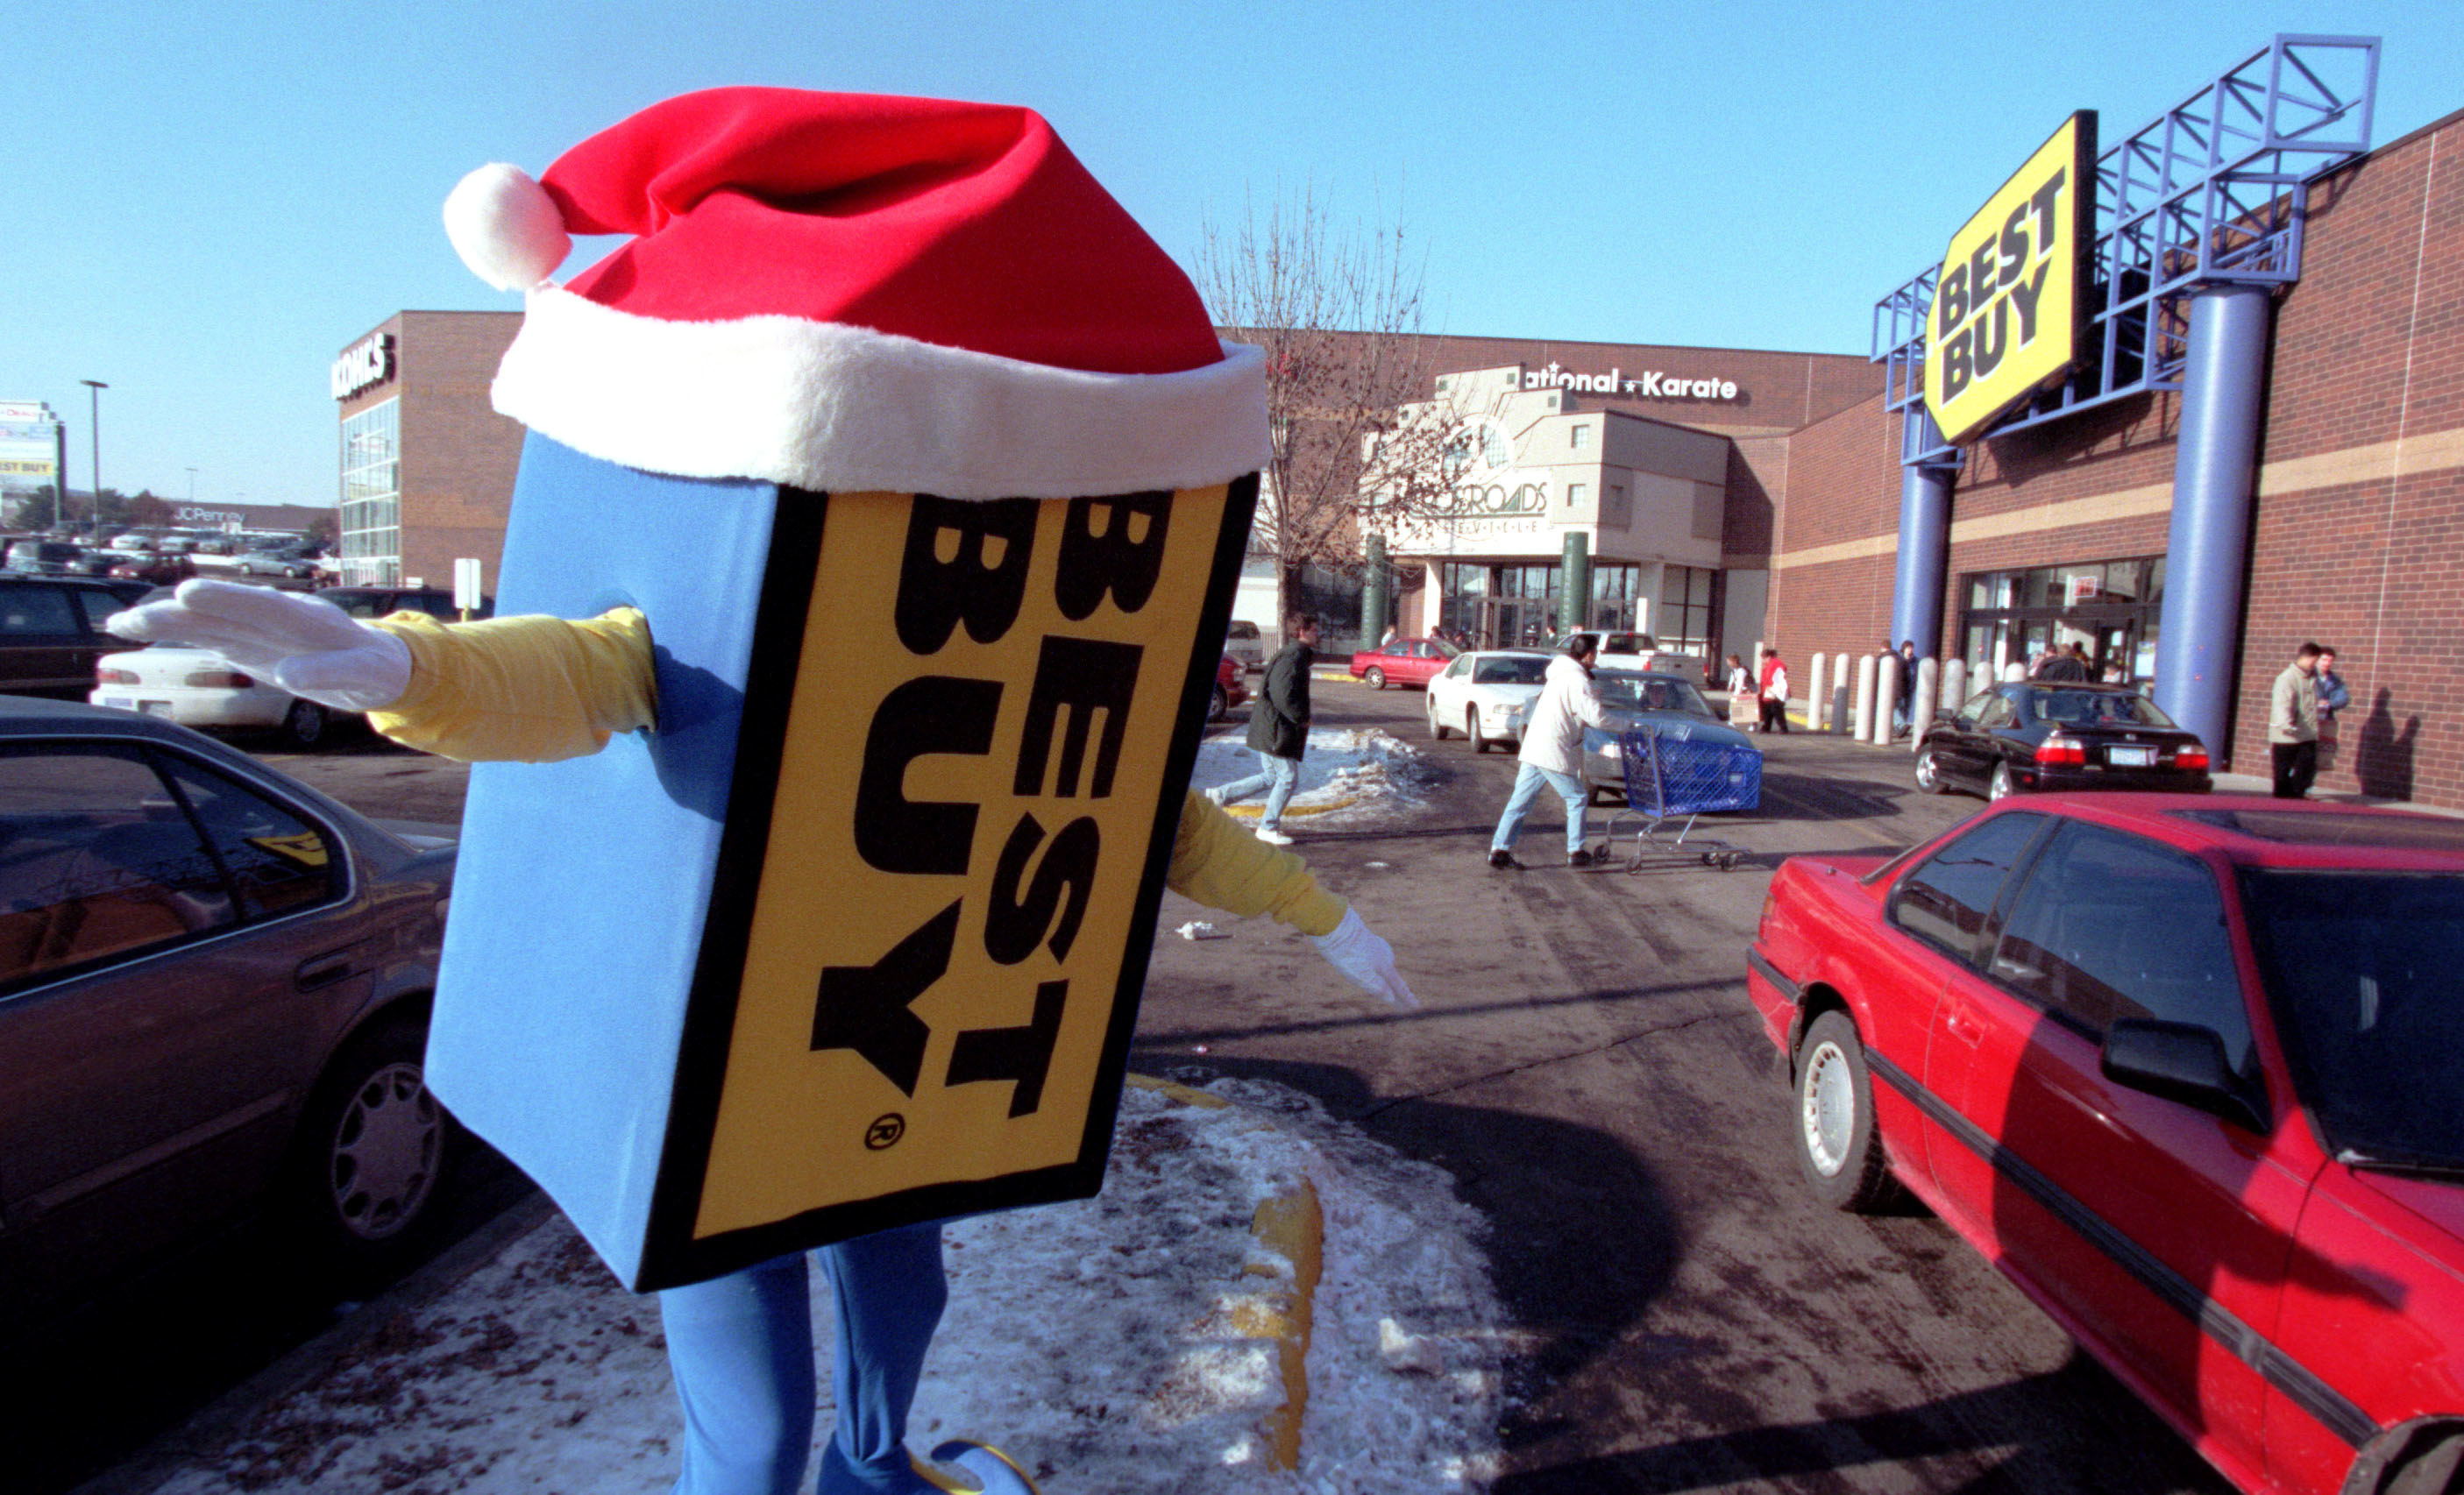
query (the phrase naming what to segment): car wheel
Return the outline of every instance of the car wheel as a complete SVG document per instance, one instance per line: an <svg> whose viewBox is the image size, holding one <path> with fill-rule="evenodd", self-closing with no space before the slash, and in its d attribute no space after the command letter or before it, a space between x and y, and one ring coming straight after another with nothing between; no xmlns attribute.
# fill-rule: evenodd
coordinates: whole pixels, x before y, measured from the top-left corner
<svg viewBox="0 0 2464 1495"><path fill-rule="evenodd" d="M1490 741L1483 734L1480 726L1478 707L1474 706L1466 709L1465 734L1475 754L1485 754L1489 751Z"/></svg>
<svg viewBox="0 0 2464 1495"><path fill-rule="evenodd" d="M1228 715L1229 707L1226 693L1221 685L1212 688L1208 721L1221 720Z"/></svg>
<svg viewBox="0 0 2464 1495"><path fill-rule="evenodd" d="M1881 1206L1898 1189L1888 1170L1885 1153L1875 1134L1871 1083L1859 1034L1847 1014L1835 1010L1822 1014L1810 1027L1798 1047L1795 1132L1799 1164L1815 1196L1836 1209L1864 1214Z"/></svg>
<svg viewBox="0 0 2464 1495"><path fill-rule="evenodd" d="M1914 771L1915 783L1922 791L1931 794L1942 794L1947 792L1948 785L1943 775L1933 749L1928 747L1919 751Z"/></svg>
<svg viewBox="0 0 2464 1495"><path fill-rule="evenodd" d="M1373 690L1382 690L1386 683L1386 677L1381 668L1372 666L1366 671L1364 676L1365 683Z"/></svg>
<svg viewBox="0 0 2464 1495"><path fill-rule="evenodd" d="M2017 791L2010 771L2009 764L1997 763L1989 783L1989 801L1999 801Z"/></svg>
<svg viewBox="0 0 2464 1495"><path fill-rule="evenodd" d="M1429 733L1432 739L1442 741L1448 737L1448 730L1442 723L1439 707L1433 697L1425 703L1425 712Z"/></svg>
<svg viewBox="0 0 2464 1495"><path fill-rule="evenodd" d="M345 1045L328 1067L305 1110L297 1139L296 1202L316 1259L354 1286L380 1275L398 1259L431 1216L444 1168L451 1123L424 1084L425 1022L411 1016L383 1019Z"/></svg>
<svg viewBox="0 0 2464 1495"><path fill-rule="evenodd" d="M281 731L286 741L298 749L312 749L330 736L331 717L326 708L314 701L302 698L294 701L283 720Z"/></svg>

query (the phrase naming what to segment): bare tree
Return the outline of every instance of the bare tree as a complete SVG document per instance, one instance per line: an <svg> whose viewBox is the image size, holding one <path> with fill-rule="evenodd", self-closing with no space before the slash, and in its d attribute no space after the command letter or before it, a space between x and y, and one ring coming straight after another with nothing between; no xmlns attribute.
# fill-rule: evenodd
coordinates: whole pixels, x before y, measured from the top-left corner
<svg viewBox="0 0 2464 1495"><path fill-rule="evenodd" d="M1407 252L1401 225L1383 222L1343 230L1311 187L1260 208L1246 199L1237 224L1205 220L1195 279L1215 321L1230 338L1261 346L1265 358L1271 449L1251 541L1252 552L1273 558L1278 569L1278 619L1288 613L1300 570L1311 565L1351 575L1363 568L1362 538L1441 507L1448 485L1443 455L1449 433L1440 419L1404 413L1404 405L1429 400L1431 381L1423 341L1423 263Z"/></svg>

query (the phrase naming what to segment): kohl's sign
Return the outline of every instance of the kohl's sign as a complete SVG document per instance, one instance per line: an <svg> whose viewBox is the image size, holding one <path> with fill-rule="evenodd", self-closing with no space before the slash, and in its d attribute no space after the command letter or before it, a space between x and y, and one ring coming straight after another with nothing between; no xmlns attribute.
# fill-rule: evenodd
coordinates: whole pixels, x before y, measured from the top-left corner
<svg viewBox="0 0 2464 1495"><path fill-rule="evenodd" d="M346 399L363 389L390 379L394 372L394 339L390 333L377 333L348 349L333 362L329 376L330 394L337 401Z"/></svg>
<svg viewBox="0 0 2464 1495"><path fill-rule="evenodd" d="M1646 398L1733 401L1740 396L1737 384L1722 378L1688 379L1652 370L1628 379L1616 366L1604 374L1587 374L1566 371L1553 362L1543 370L1527 370L1522 378L1524 389L1554 387L1591 393L1639 395Z"/></svg>

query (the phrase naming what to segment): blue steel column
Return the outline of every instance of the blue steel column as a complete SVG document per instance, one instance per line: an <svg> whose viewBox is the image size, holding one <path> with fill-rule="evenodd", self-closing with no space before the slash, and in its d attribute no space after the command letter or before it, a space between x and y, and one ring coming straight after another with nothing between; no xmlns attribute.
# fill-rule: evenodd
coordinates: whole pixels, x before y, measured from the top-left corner
<svg viewBox="0 0 2464 1495"><path fill-rule="evenodd" d="M1947 540L1955 468L1912 460L1921 453L1939 451L1945 444L1943 433L1922 404L1910 407L1903 421L1903 491L1890 646L1913 638L1923 658L1941 652L1942 604L1947 579Z"/></svg>
<svg viewBox="0 0 2464 1495"><path fill-rule="evenodd" d="M2247 553L2268 346L2271 293L2259 286L2218 286L2201 290L2189 299L2187 355L2164 596L2161 606L2154 686L2157 702L2181 724L2195 732L2220 759L2226 748L2244 602Z"/></svg>

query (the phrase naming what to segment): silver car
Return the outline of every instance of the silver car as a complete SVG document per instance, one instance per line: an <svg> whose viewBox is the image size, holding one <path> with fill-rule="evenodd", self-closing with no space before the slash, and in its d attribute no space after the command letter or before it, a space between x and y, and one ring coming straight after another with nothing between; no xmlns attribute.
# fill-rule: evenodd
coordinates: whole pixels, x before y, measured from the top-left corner
<svg viewBox="0 0 2464 1495"><path fill-rule="evenodd" d="M1624 795L1623 768L1617 735L1647 725L1677 740L1712 741L1738 747L1753 747L1750 737L1726 723L1723 715L1715 713L1694 681L1683 674L1600 669L1595 672L1595 686L1611 721L1612 731L1585 727L1584 776L1591 802L1596 803L1604 794Z"/></svg>

